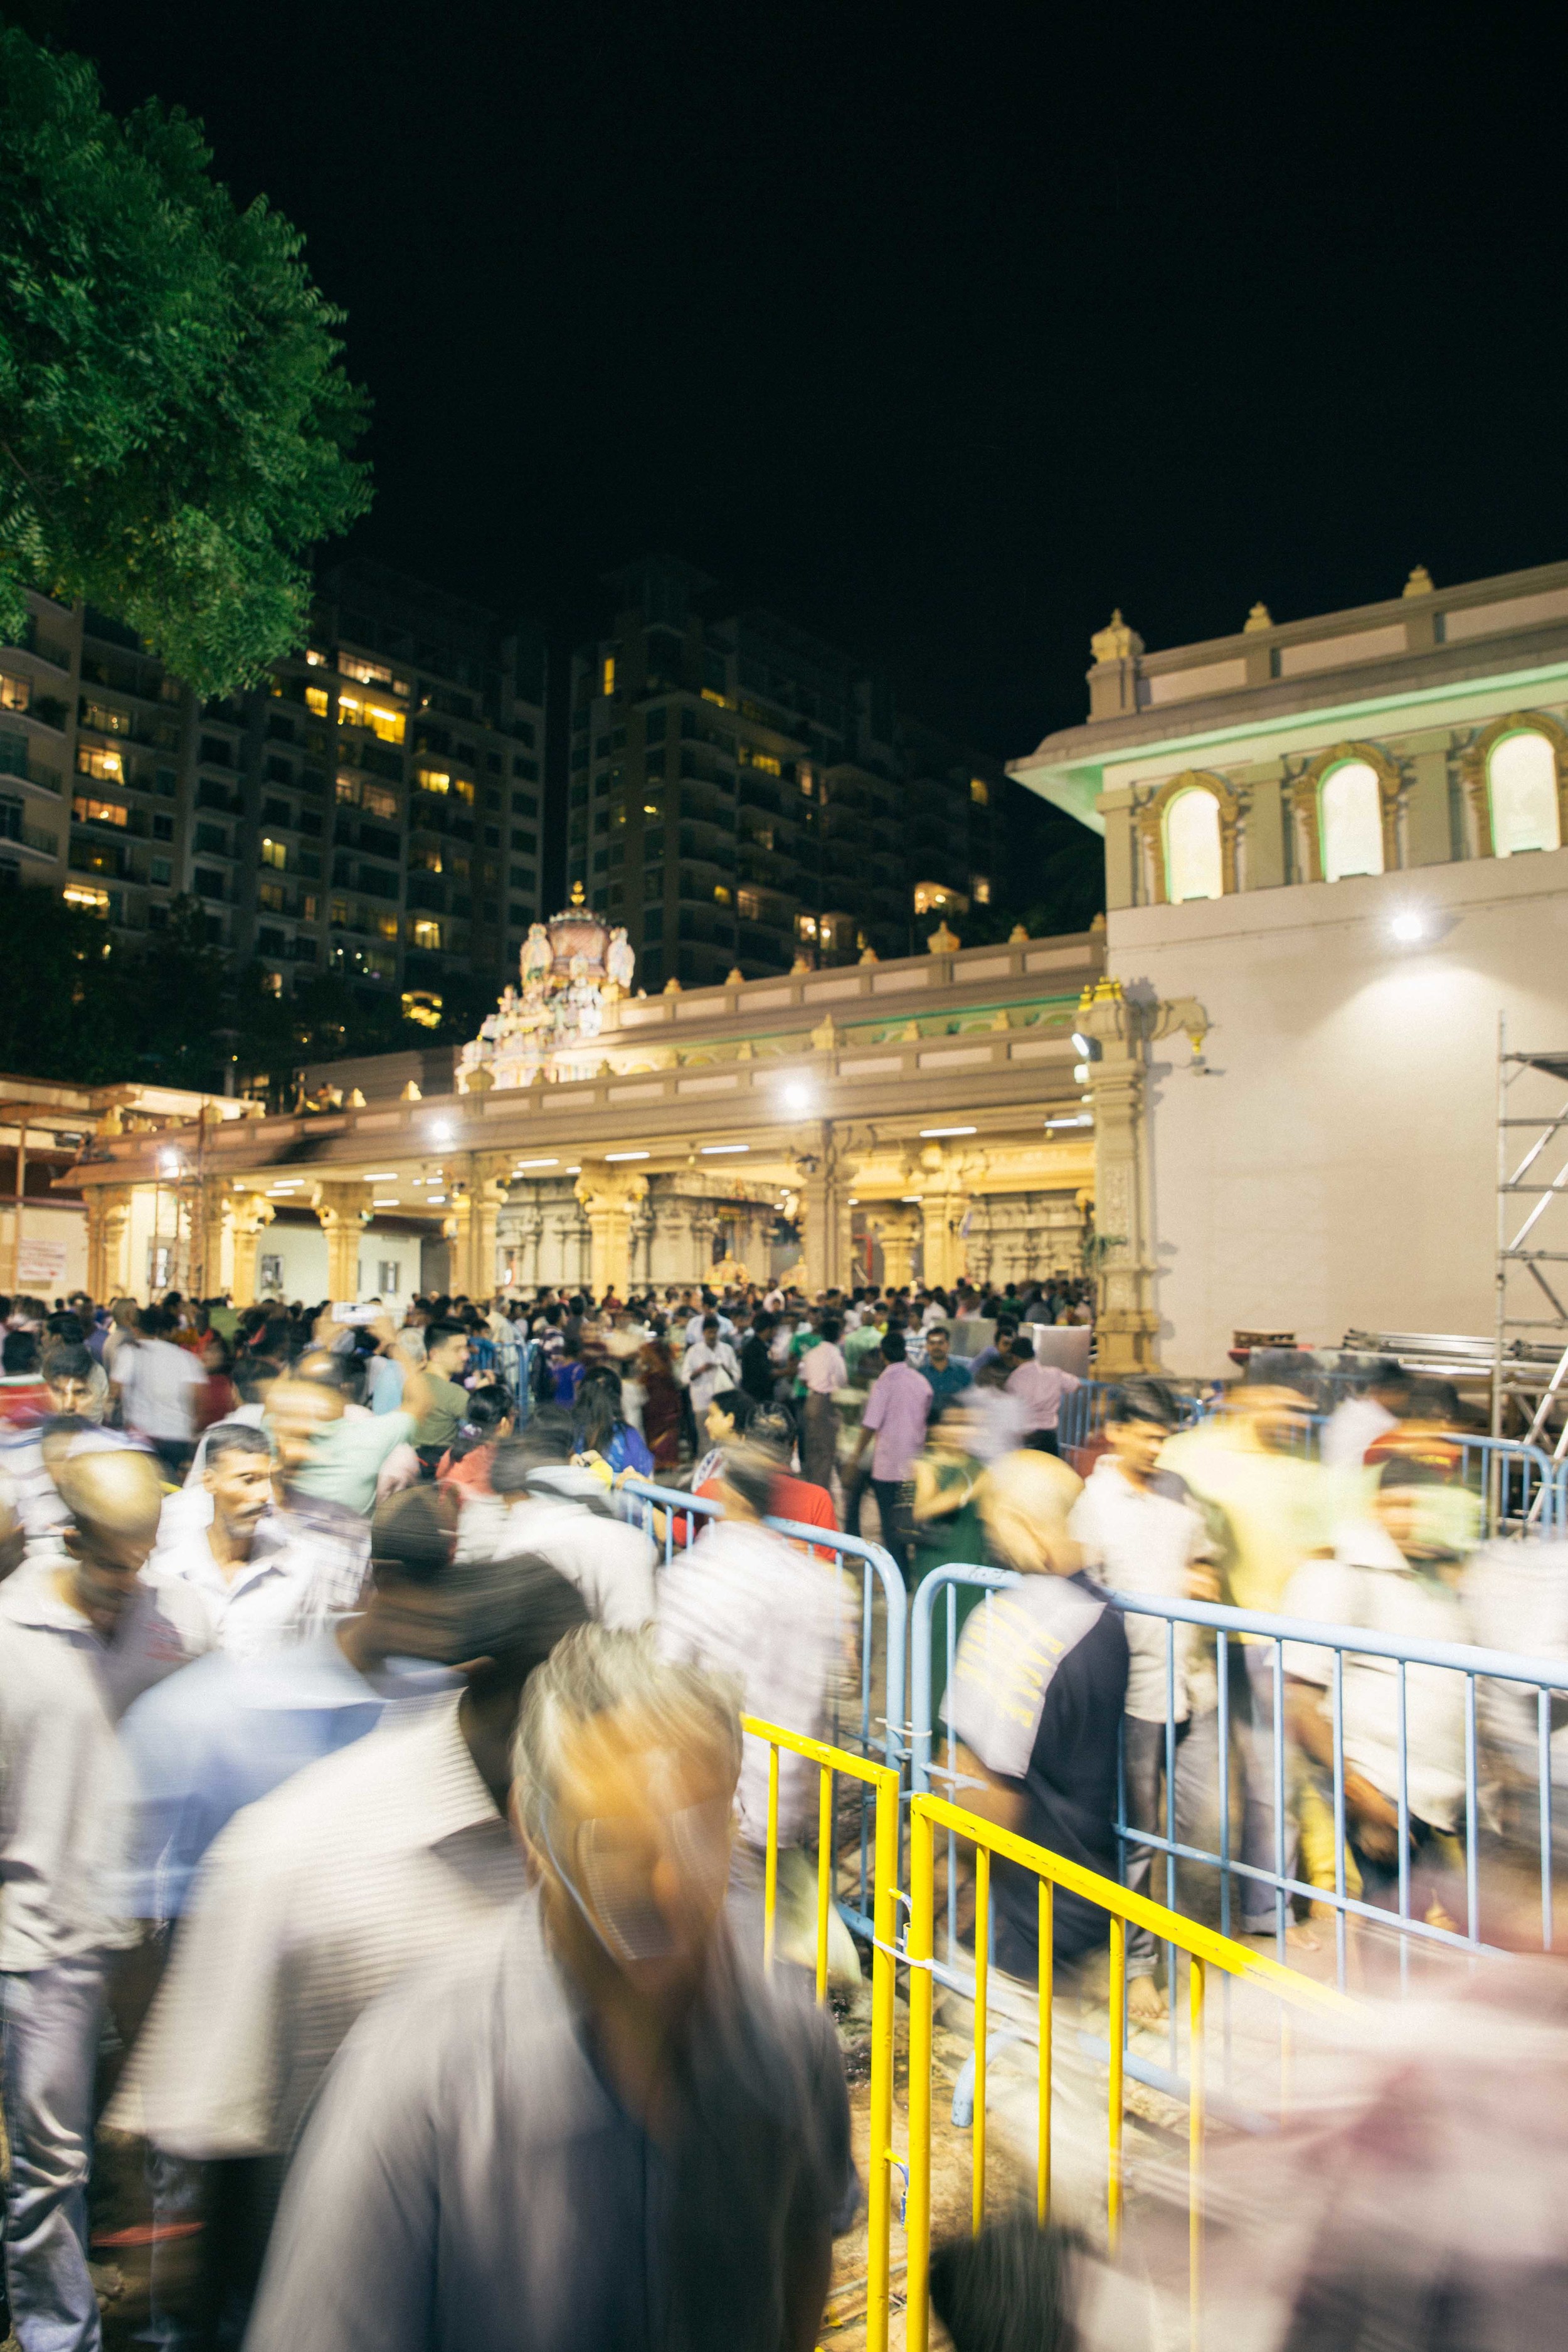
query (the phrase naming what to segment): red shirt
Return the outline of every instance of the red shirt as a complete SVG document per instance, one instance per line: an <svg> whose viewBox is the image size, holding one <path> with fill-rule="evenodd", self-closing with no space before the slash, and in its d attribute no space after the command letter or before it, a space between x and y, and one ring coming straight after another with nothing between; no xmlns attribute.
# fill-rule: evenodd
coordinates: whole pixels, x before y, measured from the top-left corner
<svg viewBox="0 0 1568 2352"><path fill-rule="evenodd" d="M822 1486L780 1471L774 1476L772 1497L772 1516L837 1532L837 1523L830 1494ZM679 1547L696 1539L687 1517L676 1517L674 1540ZM710 1478L693 1491L700 1499L714 1499L720 1495L720 1481ZM812 1556L832 1565L839 1558L837 1552L814 1547ZM699 1520L695 1533L700 1533L703 1521Z"/></svg>

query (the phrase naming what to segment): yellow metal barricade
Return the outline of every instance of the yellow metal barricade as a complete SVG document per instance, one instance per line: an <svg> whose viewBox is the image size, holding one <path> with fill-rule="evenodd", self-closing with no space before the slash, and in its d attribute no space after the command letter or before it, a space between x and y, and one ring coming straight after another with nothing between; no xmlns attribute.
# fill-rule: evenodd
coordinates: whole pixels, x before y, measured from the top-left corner
<svg viewBox="0 0 1568 2352"><path fill-rule="evenodd" d="M782 1748L816 1764L819 1771L818 1853L816 1989L819 2004L826 1999L829 1919L833 1902L835 1776L846 1775L869 1786L875 1794L872 1986L868 2202L867 2352L887 2352L889 2308L896 1907L898 1888L900 1781L897 1771L765 1721L742 1716L742 1730L769 1745L767 1843L764 1864L764 1963L773 1967L777 1890L779 1759Z"/></svg>
<svg viewBox="0 0 1568 2352"><path fill-rule="evenodd" d="M909 2182L906 2219L908 2352L926 2352L929 2324L928 2273L931 2205L931 2095L936 1830L951 1830L975 1846L975 1952L972 2228L979 2232L984 2208L988 1967L987 1931L991 1861L994 1854L1021 1865L1038 1878L1039 2039L1037 2217L1044 2223L1050 2203L1051 2095L1054 1889L1059 1885L1108 1913L1110 1944L1107 2225L1110 2253L1120 2249L1123 2199L1122 2138L1127 1930L1131 1924L1188 1954L1190 1966L1189 2166L1189 2300L1193 2344L1198 2342L1202 2269L1205 1995L1210 1967L1247 1980L1294 2007L1343 2014L1352 2007L1343 1995L939 1797L917 1794L910 1801L910 1915L909 1931Z"/></svg>

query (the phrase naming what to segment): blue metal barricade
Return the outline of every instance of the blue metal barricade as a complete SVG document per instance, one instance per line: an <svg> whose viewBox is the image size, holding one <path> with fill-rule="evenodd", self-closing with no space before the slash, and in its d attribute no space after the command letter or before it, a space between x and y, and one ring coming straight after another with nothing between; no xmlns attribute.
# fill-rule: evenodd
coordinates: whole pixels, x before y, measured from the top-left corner
<svg viewBox="0 0 1568 2352"><path fill-rule="evenodd" d="M1131 1846L1166 1857L1167 1899L1173 1908L1178 1861L1215 1873L1220 1932L1230 1934L1234 1891L1248 1885L1268 1890L1276 1947L1283 1958L1292 1897L1333 1911L1338 1981L1345 1983L1347 1921L1364 1919L1397 1935L1402 1985L1414 1951L1445 1949L1471 1954L1487 1948L1481 1916L1481 1846L1485 1789L1523 1798L1539 1882L1542 1945L1553 1946L1553 1694L1568 1693L1568 1662L1465 1644L1390 1638L1363 1628L1237 1610L1210 1602L1119 1594L1110 1596L1124 1614L1163 1621L1166 1627L1165 1791L1163 1832L1128 1822L1124 1777L1115 1825L1124 1861ZM1463 1921L1413 1913L1410 1857L1434 1832L1411 1802L1410 1670L1449 1671L1462 1678L1462 1815L1454 1832L1436 1824L1463 1881ZM1386 1801L1395 1820L1396 1881L1388 1907L1366 1900L1347 1886L1346 1775L1358 1770L1354 1754L1347 1766L1344 1684L1346 1662L1385 1661L1394 1679L1395 1791ZM1215 1846L1181 1838L1175 1821L1176 1629L1193 1625L1215 1635L1217 1685ZM1288 1734L1286 1698L1291 1646L1329 1655L1330 1753L1321 1793L1325 1821L1332 1815L1333 1884L1311 1884L1290 1869L1291 1812L1303 1792L1300 1771L1310 1764ZM932 1765L932 1665L935 1609L961 1585L994 1591L1022 1580L1010 1572L954 1564L931 1570L915 1593L911 1612L910 1778L917 1791L940 1783L963 1802L961 1777ZM1263 1861L1236 1851L1231 1824L1233 1793L1249 1797L1265 1819L1272 1853ZM1233 1682L1252 1692L1246 1751L1231 1752ZM1506 1848L1494 1830L1501 1878L1517 1877L1522 1832ZM1483 1756L1480 1727L1485 1701L1498 1727ZM1244 1647L1264 1661L1237 1675ZM950 1596L947 1635L951 1674L953 1612Z"/></svg>

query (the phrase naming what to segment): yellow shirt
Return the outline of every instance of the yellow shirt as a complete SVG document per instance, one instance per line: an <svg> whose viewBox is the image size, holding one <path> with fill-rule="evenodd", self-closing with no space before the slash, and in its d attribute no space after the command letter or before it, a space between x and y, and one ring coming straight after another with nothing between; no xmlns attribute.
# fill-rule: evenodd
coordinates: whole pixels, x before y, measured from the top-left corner
<svg viewBox="0 0 1568 2352"><path fill-rule="evenodd" d="M1177 1433L1161 1449L1160 1465L1182 1476L1212 1521L1220 1546L1223 1599L1232 1606L1254 1612L1279 1613L1289 1581L1304 1559L1330 1549L1339 1499L1331 1475L1315 1462L1270 1451L1258 1442L1246 1423L1222 1416Z"/></svg>

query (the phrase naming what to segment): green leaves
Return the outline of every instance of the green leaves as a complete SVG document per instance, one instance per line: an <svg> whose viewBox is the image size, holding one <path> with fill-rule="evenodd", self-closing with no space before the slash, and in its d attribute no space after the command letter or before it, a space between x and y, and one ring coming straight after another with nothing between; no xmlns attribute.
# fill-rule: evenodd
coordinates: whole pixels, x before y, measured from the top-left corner
<svg viewBox="0 0 1568 2352"><path fill-rule="evenodd" d="M371 503L369 467L350 454L367 420L368 402L342 367L341 313L325 301L302 264L300 235L260 198L241 213L211 173L198 124L152 103L120 122L104 110L94 69L85 59L47 52L17 30L0 30L0 637L20 635L27 585L68 600L80 596L125 621L204 696L248 685L304 635L310 583L303 559L315 541L344 530Z"/></svg>

